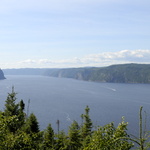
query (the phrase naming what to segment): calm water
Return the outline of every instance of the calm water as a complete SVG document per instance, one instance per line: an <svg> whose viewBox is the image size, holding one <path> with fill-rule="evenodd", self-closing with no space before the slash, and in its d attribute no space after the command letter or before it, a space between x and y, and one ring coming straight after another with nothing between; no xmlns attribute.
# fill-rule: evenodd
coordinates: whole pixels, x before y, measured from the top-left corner
<svg viewBox="0 0 150 150"><path fill-rule="evenodd" d="M27 108L28 101L30 98L30 102L29 113L33 112L37 117L40 124L40 128L43 130L47 127L48 123L51 123L54 129L57 129L56 121L59 119L60 121L60 129L66 130L74 119L80 123L81 121L80 115L84 112L86 105L89 105L90 109L90 115L93 122L95 126L100 125L104 125L113 121L114 121L116 125L121 121L121 117L125 115L125 119L129 124L128 128L130 132L135 133L138 128L138 114L140 106L143 106L145 111L147 112L147 124L150 124L150 84L127 84L105 83L97 83L81 81L71 79L57 78L41 76L6 76L7 80L0 80L0 109L3 110L8 91L9 93L14 85L18 100L23 99L26 105L26 112Z"/></svg>

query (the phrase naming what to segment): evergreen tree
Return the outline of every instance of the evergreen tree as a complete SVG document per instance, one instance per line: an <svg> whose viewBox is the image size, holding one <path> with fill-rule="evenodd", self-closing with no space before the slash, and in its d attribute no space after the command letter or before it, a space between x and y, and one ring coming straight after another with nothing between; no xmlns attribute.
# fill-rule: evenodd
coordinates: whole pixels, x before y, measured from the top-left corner
<svg viewBox="0 0 150 150"><path fill-rule="evenodd" d="M16 120L15 122L12 122L7 125L9 126L7 126L10 132L15 132L23 126L25 121L25 116L24 109L25 105L23 101L24 100L19 101L21 102L16 104L16 99L17 101L16 94L18 94L14 91L14 87L12 87L12 91L10 94L9 92L6 100L5 107L3 115L6 117L11 117L15 116Z"/></svg>
<svg viewBox="0 0 150 150"><path fill-rule="evenodd" d="M92 122L89 115L89 113L90 109L87 105L85 109L85 114L83 114L81 115L82 121L83 122L81 127L81 131L82 143L83 147L85 147L89 144L92 133Z"/></svg>
<svg viewBox="0 0 150 150"><path fill-rule="evenodd" d="M77 122L75 121L74 121L69 128L69 134L68 132L69 140L69 150L78 150L81 146L81 141L80 128Z"/></svg>
<svg viewBox="0 0 150 150"><path fill-rule="evenodd" d="M25 118L26 114L24 113L25 105L22 99L19 104L19 112L18 116L20 128L21 127L25 124Z"/></svg>
<svg viewBox="0 0 150 150"><path fill-rule="evenodd" d="M59 134L56 135L56 139L55 148L53 149L58 150L69 150L68 145L68 140L66 135L64 131L60 131Z"/></svg>
<svg viewBox="0 0 150 150"><path fill-rule="evenodd" d="M39 124L36 117L32 112L27 120L26 125L26 131L29 133L38 133L40 131L39 128Z"/></svg>
<svg viewBox="0 0 150 150"><path fill-rule="evenodd" d="M22 99L19 104L21 112L22 111L23 112L25 108L25 105Z"/></svg>
<svg viewBox="0 0 150 150"><path fill-rule="evenodd" d="M14 92L14 87L12 87L12 92L10 93L8 93L7 100L4 102L6 102L5 106L4 113L5 116L9 116L18 115L19 113L19 104L17 104L15 103L17 98L16 99L16 94L18 94Z"/></svg>
<svg viewBox="0 0 150 150"><path fill-rule="evenodd" d="M32 112L28 118L27 118L24 128L24 132L28 135L30 135L30 137L32 145L32 149L41 149L41 147L43 139L43 132L40 132L39 128L39 124L36 117Z"/></svg>
<svg viewBox="0 0 150 150"><path fill-rule="evenodd" d="M27 129L25 129L27 133L38 133L40 131L39 128L39 124L36 117L32 112L29 117L28 119L27 117L26 126L25 128Z"/></svg>
<svg viewBox="0 0 150 150"><path fill-rule="evenodd" d="M46 130L45 130L43 138L44 138L43 141L43 149L47 149L45 150L49 149L52 149L53 148L55 143L54 136L54 131L51 126L51 124L49 124Z"/></svg>
<svg viewBox="0 0 150 150"><path fill-rule="evenodd" d="M82 137L85 138L88 136L91 136L92 132L92 122L89 115L89 113L90 109L87 105L85 109L85 114L82 114L81 116L83 120L83 124L81 129L82 131Z"/></svg>

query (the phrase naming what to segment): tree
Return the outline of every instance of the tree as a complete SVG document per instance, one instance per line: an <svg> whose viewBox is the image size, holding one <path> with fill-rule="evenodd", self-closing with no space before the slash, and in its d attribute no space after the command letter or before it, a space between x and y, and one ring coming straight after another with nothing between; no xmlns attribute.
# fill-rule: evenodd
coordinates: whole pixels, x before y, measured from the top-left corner
<svg viewBox="0 0 150 150"><path fill-rule="evenodd" d="M82 137L85 138L89 135L90 137L92 133L92 122L89 115L89 113L90 109L87 105L85 109L85 114L82 114L81 116L83 119L83 124L81 130L82 128Z"/></svg>
<svg viewBox="0 0 150 150"><path fill-rule="evenodd" d="M75 121L73 121L73 122L69 128L69 134L68 132L69 140L69 150L76 150L80 148L81 146L81 141L80 128L77 122Z"/></svg>
<svg viewBox="0 0 150 150"><path fill-rule="evenodd" d="M6 102L5 106L4 113L5 116L9 116L18 115L19 113L19 104L15 104L17 97L16 99L16 94L18 94L14 92L14 87L12 87L12 92L10 93L8 93L7 100L4 102Z"/></svg>
<svg viewBox="0 0 150 150"><path fill-rule="evenodd" d="M139 137L137 137L133 136L135 137L130 139L130 140L136 143L137 145L138 143L138 149L141 150L148 150L150 147L150 142L146 142L149 141L150 135L148 131L146 131L146 118L145 120L145 124L143 124L143 117L142 113L143 107L140 107L139 114Z"/></svg>
<svg viewBox="0 0 150 150"><path fill-rule="evenodd" d="M126 132L127 122L126 124L123 120L118 126L117 129L114 125L114 123L112 123L108 124L103 127L99 127L96 131L95 130L90 140L90 143L83 149L86 150L99 150L97 149L104 150L129 150L132 146L133 148L133 143L129 141L129 136Z"/></svg>
<svg viewBox="0 0 150 150"><path fill-rule="evenodd" d="M68 150L69 149L68 146L68 138L65 133L64 131L60 131L58 135L57 133L55 136L56 137L55 150Z"/></svg>
<svg viewBox="0 0 150 150"><path fill-rule="evenodd" d="M16 104L16 99L17 101L16 94L18 93L15 93L14 88L15 87L12 87L12 91L10 94L9 92L6 100L5 107L3 115L6 117L11 117L15 116L17 121L15 122L11 122L13 123L8 124L8 127L9 131L14 133L24 125L25 120L25 116L24 109L25 105L23 101L24 100L19 101L21 102Z"/></svg>
<svg viewBox="0 0 150 150"><path fill-rule="evenodd" d="M52 149L53 148L55 143L54 136L54 131L51 126L51 124L49 124L47 128L44 132L43 141L43 147L42 145L43 149Z"/></svg>
<svg viewBox="0 0 150 150"><path fill-rule="evenodd" d="M28 118L27 118L24 128L24 132L28 135L30 136L31 141L32 145L32 149L42 149L39 147L41 147L43 139L43 132L40 132L39 128L39 124L36 117L32 112Z"/></svg>
<svg viewBox="0 0 150 150"><path fill-rule="evenodd" d="M90 109L87 105L85 109L85 114L82 114L81 116L82 120L81 131L82 143L83 147L85 147L89 144L92 133L92 122L89 115L89 113Z"/></svg>
<svg viewBox="0 0 150 150"><path fill-rule="evenodd" d="M28 150L32 149L33 144L32 143L31 136L20 130L18 130L14 133L9 130L8 126L12 126L12 123L14 127L14 124L18 124L18 119L16 115L12 116L10 116L6 117L1 114L0 115L0 149L5 149L3 150L7 149L5 150L9 149L11 150L20 149L24 149Z"/></svg>
<svg viewBox="0 0 150 150"><path fill-rule="evenodd" d="M32 112L28 118L27 117L26 126L26 132L29 133L38 133L40 131L39 128L39 124L36 117Z"/></svg>
<svg viewBox="0 0 150 150"><path fill-rule="evenodd" d="M24 113L25 105L22 99L19 103L19 111L18 115L19 125L21 127L25 124L25 120L26 114Z"/></svg>
<svg viewBox="0 0 150 150"><path fill-rule="evenodd" d="M82 137L84 138L89 135L91 136L92 132L92 122L89 115L89 113L90 109L87 105L85 109L85 114L82 114L81 116L83 120L83 124L81 130L82 128Z"/></svg>

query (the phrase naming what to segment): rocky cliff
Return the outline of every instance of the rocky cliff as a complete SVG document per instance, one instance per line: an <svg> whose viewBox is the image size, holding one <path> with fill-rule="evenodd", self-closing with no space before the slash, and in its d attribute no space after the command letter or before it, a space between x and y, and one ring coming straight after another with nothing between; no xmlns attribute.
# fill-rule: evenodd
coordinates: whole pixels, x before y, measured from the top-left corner
<svg viewBox="0 0 150 150"><path fill-rule="evenodd" d="M121 83L150 83L150 64L124 64L120 65L114 65L106 67L102 67L98 68L94 67L90 68L76 68L60 69L49 73L49 76L58 77L71 78L88 81L102 82Z"/></svg>
<svg viewBox="0 0 150 150"><path fill-rule="evenodd" d="M6 79L2 70L0 68L0 80Z"/></svg>

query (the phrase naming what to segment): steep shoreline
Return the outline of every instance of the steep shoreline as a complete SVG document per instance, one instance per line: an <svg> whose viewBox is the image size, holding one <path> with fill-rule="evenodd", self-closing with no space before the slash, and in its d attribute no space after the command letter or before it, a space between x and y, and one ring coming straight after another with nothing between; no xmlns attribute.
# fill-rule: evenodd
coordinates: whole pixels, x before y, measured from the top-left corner
<svg viewBox="0 0 150 150"><path fill-rule="evenodd" d="M41 75L54 77L65 78L71 78L79 80L89 81L100 82L119 83L150 83L150 64L122 64L118 65L114 65L106 67L93 67L73 68L62 68L64 69L56 68L55 69L49 68L42 68L44 69L36 68L31 68L13 69L4 69L4 74L7 75Z"/></svg>
<svg viewBox="0 0 150 150"><path fill-rule="evenodd" d="M0 80L2 80L6 79L2 70L0 68Z"/></svg>
<svg viewBox="0 0 150 150"><path fill-rule="evenodd" d="M120 65L114 65L106 67L102 67L96 68L98 67L84 68L78 68L60 69L53 72L49 73L49 76L56 77L72 78L75 79L87 81L101 82L118 83L150 83L150 65L142 64L124 64Z"/></svg>

